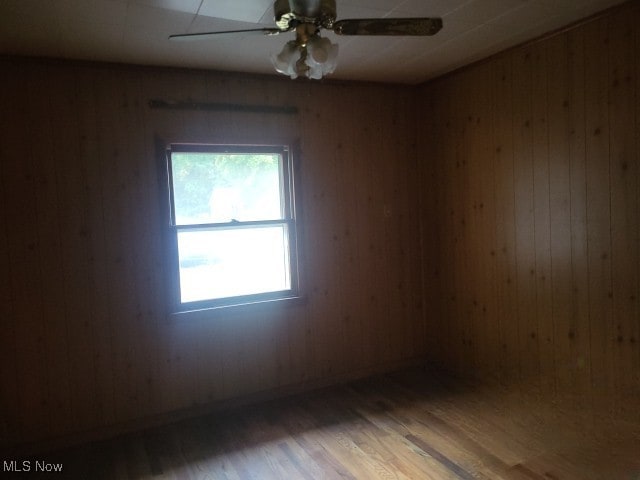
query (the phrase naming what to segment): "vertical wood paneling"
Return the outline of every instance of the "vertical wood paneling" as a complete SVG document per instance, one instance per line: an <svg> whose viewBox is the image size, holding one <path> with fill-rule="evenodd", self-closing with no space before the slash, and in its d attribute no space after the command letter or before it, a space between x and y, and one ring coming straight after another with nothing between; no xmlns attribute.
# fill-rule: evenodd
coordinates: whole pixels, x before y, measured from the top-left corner
<svg viewBox="0 0 640 480"><path fill-rule="evenodd" d="M62 256L54 256L44 253L39 258L42 280L42 313L45 319L47 375L47 388L51 410L56 412L50 419L54 431L74 422L69 394L72 387L69 381L71 369L75 367L68 347L69 343L68 306L65 300L64 263ZM36 190L38 235L44 251L61 251L62 245L68 241L60 232L60 201L67 193L59 184L57 176L58 166L58 157L55 146L56 139L52 137L52 117L44 116L31 123L30 132L33 136L31 144L32 155L38 159L37 186ZM39 94L45 89L59 87L48 83L46 69L36 67L30 74L28 111L36 112L43 107ZM45 110L52 107L52 99L44 105ZM69 103L70 98L60 98L61 103ZM64 321L50 321L53 317Z"/></svg>
<svg viewBox="0 0 640 480"><path fill-rule="evenodd" d="M634 29L634 34L635 58L633 62L635 66L635 133L635 154L636 169L640 171L640 33L638 29ZM635 352L634 359L634 368L632 368L633 382L637 391L637 386L640 385L640 322L636 321L634 324L634 336L629 340ZM640 231L636 231L635 234L636 241L638 289L636 295L636 301L640 303ZM639 180L636 195L636 220L640 226L640 182ZM640 7L636 7L633 12L632 19L637 24L640 20Z"/></svg>
<svg viewBox="0 0 640 480"><path fill-rule="evenodd" d="M50 434L50 412L48 404L45 337L44 318L41 306L43 284L40 273L39 256L46 253L38 236L37 220L36 177L38 160L31 150L31 140L28 127L33 119L37 123L39 112L30 113L22 104L29 99L28 85L23 79L23 75L28 75L26 66L13 65L22 75L11 76L6 83L3 98L4 118L11 119L6 128L15 133L2 142L3 159L1 163L3 182L3 205L7 237L7 246L11 316L1 321L12 323L14 344L9 347L16 356L7 363L15 368L15 381L8 384L17 390L15 410L5 414L10 425L10 431L20 440L45 437Z"/></svg>
<svg viewBox="0 0 640 480"><path fill-rule="evenodd" d="M474 208L479 226L479 235L482 240L478 253L480 260L480 269L478 276L488 275L489 281L480 283L480 296L477 307L480 320L478 326L480 333L480 337L477 342L479 347L482 361L481 375L487 375L493 378L498 378L500 369L500 339L499 324L497 320L497 300L495 296L495 286L497 282L497 274L495 262L496 251L495 218L495 190L493 173L494 169L493 164L489 170L484 167L482 159L487 158L493 159L493 146L491 142L487 142L486 138L492 138L493 133L495 109L490 95L478 95L479 102L477 123L478 127L478 139L477 180L479 184L479 196L474 203ZM493 69L487 64L480 72L479 85L490 84L493 80Z"/></svg>
<svg viewBox="0 0 640 480"><path fill-rule="evenodd" d="M335 329L335 339L326 319L336 307L345 277L340 271L344 267L341 262L342 249L333 247L338 238L338 231L327 230L325 226L332 223L332 218L338 213L339 224L345 221L339 206L343 192L336 188L335 181L340 173L338 169L342 161L340 146L344 141L341 134L348 113L337 118L332 118L331 106L323 94L319 104L314 109L307 105L303 119L302 143L304 184L310 186L303 193L310 202L305 204L305 237L308 245L307 256L307 271L316 272L309 277L308 291L309 301L315 305L309 316L309 323L306 338L307 347L311 353L309 357L311 370L320 371L324 375L331 375L337 363L341 362L342 350L339 346L344 345L345 321L330 325ZM310 133L311 128L319 128L335 139L340 139L329 148L323 146L323 139ZM363 328L366 321L369 329L359 332L368 339L375 330L372 319L360 319ZM360 193L363 197L370 187L368 177L364 171L361 177ZM309 163L308 159L322 149L326 148L323 163ZM359 145L360 133L363 125L355 125L354 130L355 144ZM334 286L330 288L332 281L331 273L334 267L338 268ZM367 243L361 248L366 252L371 242L363 230ZM332 95L338 98L344 98L340 89L336 89ZM314 223L307 222L307 218L316 218ZM361 217L365 217L365 212L360 210ZM358 207L363 204L357 201Z"/></svg>
<svg viewBox="0 0 640 480"><path fill-rule="evenodd" d="M325 383L414 362L425 353L420 288L421 276L417 177L415 170L415 127L411 113L413 92L401 87L304 83L209 73L155 70L95 65L58 64L26 60L3 60L3 116L12 119L0 133L1 161L2 235L3 334L4 338L2 380L12 387L2 392L4 446L129 423L145 417L280 388ZM299 177L305 300L298 305L245 312L177 318L169 316L164 206L167 196L155 145L158 138L166 142L300 142ZM177 99L298 106L298 116L215 112L149 110L150 98Z"/></svg>
<svg viewBox="0 0 640 480"><path fill-rule="evenodd" d="M547 44L540 44L532 51L532 81L533 85L532 94L533 164L535 263L535 295L539 364L542 392L547 393L554 391L554 364L553 331L554 319L552 311L550 233L550 190L548 116L548 85L547 72L549 67Z"/></svg>
<svg viewBox="0 0 640 480"><path fill-rule="evenodd" d="M609 61L609 100L610 136L609 143L611 190L611 226L613 313L613 351L614 387L628 398L634 395L634 367L639 367L635 361L636 351L631 339L637 337L639 313L637 296L638 286L638 250L637 237L640 230L637 207L638 167L635 156L637 128L636 119L634 51L634 18L627 14L611 17L610 24Z"/></svg>
<svg viewBox="0 0 640 480"><path fill-rule="evenodd" d="M468 173L469 167L469 160L467 156L469 151L468 141L471 130L469 112L471 107L472 89L465 88L466 83L461 80L455 83L454 112L454 163L455 167L452 176L454 182L451 188L454 201L454 219L452 231L454 243L464 244L471 238L468 227L469 219L468 210L470 190L469 186L470 178ZM458 282L462 282L463 288L455 290L455 309L454 326L451 346L455 353L455 363L460 369L471 366L471 373L475 364L473 340L473 321L470 310L473 293L468 287L473 283L466 282L470 268L470 253L467 249L454 251L454 267Z"/></svg>
<svg viewBox="0 0 640 480"><path fill-rule="evenodd" d="M532 48L528 47L516 53L513 58L514 66L513 71L514 93L514 113L513 117L514 139L514 182L515 204L516 264L517 273L516 282L518 303L517 316L519 327L520 372L521 378L534 382L538 382L539 366L538 326L536 316L536 282L535 215L533 139L532 83L533 79Z"/></svg>
<svg viewBox="0 0 640 480"><path fill-rule="evenodd" d="M446 212L446 221L433 225L433 227L441 231L440 244L442 251L441 259L448 259L440 264L436 258L434 263L440 266L442 280L447 301L443 311L443 318L440 323L445 325L444 331L448 333L442 348L445 352L443 367L458 368L464 367L460 352L463 347L463 339L462 332L459 327L463 313L460 307L463 301L463 292L456 288L456 280L463 268L461 257L457 249L458 243L462 241L459 231L462 220L457 201L463 196L458 190L460 185L458 173L461 167L457 152L458 145L456 141L459 135L458 125L460 120L457 110L458 84L453 81L444 91L444 97L439 114L453 114L444 122L442 159L440 163L437 158L431 160L436 166L437 177L433 179L436 185L441 177L443 181L442 187L443 195L440 204L441 209ZM434 336L439 337L439 329L431 329Z"/></svg>
<svg viewBox="0 0 640 480"><path fill-rule="evenodd" d="M589 347L590 338L589 317L588 274L587 212L586 189L586 134L585 97L586 93L584 29L577 29L568 34L569 48L568 60L569 70L569 122L570 130L569 145L571 183L570 187L571 207L571 226L572 296L571 300L572 310L569 331L567 335L570 341L570 357L569 361L572 385L567 391L577 393L576 398L580 405L588 404L591 397Z"/></svg>
<svg viewBox="0 0 640 480"><path fill-rule="evenodd" d="M495 202L495 242L496 276L494 286L497 306L496 313L500 342L500 351L495 353L501 357L499 364L502 380L506 382L516 380L519 375L519 351L518 347L519 331L517 312L515 228L515 210L514 155L512 118L513 106L513 89L512 64L509 58L499 58L493 71L492 92L491 97L494 110L494 126L493 131L495 151L493 165L494 179L493 183Z"/></svg>
<svg viewBox="0 0 640 480"><path fill-rule="evenodd" d="M99 149L98 157L103 166L101 184L102 188L105 229L106 260L108 276L108 287L112 343L112 368L114 372L114 404L116 419L122 421L130 420L140 408L144 366L140 359L144 351L138 347L138 339L146 334L139 313L138 301L144 301L138 296L137 269L139 264L137 235L141 226L136 220L139 214L134 207L136 188L135 169L139 162L131 160L129 151L139 152L129 135L135 127L130 119L126 92L126 75L121 71L104 71L96 83L96 110L98 114ZM115 93L110 87L114 84L120 87Z"/></svg>
<svg viewBox="0 0 640 480"><path fill-rule="evenodd" d="M446 187L444 183L440 189L428 188L420 189L419 204L424 217L421 223L422 254L421 256L423 275L422 293L424 306L425 345L429 360L434 363L451 362L451 349L446 348L450 338L449 323L441 320L447 316L445 313L452 303L451 293L445 290L442 286L452 284L442 279L453 269L442 269L437 259L445 256L447 252L442 238L450 217L449 211L444 211ZM421 185L433 185L439 177L443 179L442 169L451 162L445 156L444 145L451 145L449 137L444 141L438 141L436 123L440 117L440 113L446 110L442 103L451 97L437 85L427 98L416 115L420 119L423 132L416 140L418 154L417 159L420 175ZM451 121L447 121L439 135L447 135L450 130ZM422 114L425 110L427 115Z"/></svg>
<svg viewBox="0 0 640 480"><path fill-rule="evenodd" d="M547 75L548 94L549 195L550 257L551 271L549 282L551 289L551 307L553 339L551 346L555 348L552 354L555 361L555 380L559 388L566 390L571 388L572 359L571 342L575 336L571 322L571 302L567 300L572 298L571 269L571 228L571 217L570 112L568 41L567 36L557 36L548 43L548 68L544 70ZM553 372L548 372L550 377L554 378Z"/></svg>
<svg viewBox="0 0 640 480"><path fill-rule="evenodd" d="M385 182L383 182L384 169L382 162L362 162L363 178L367 180L363 183L368 187L364 194L366 199L365 208L363 212L366 222L360 232L367 240L369 252L369 274L373 278L372 289L365 293L364 308L366 323L362 326L370 331L370 337L364 342L368 347L367 355L370 359L377 358L389 358L389 342L384 338L387 333L383 323L389 312L385 297L382 293L386 283L382 278L386 261L385 254L385 237L386 223L391 214L390 205L386 204ZM359 125L362 136L362 140L367 157L371 158L375 153L371 144L368 140L372 138L380 138L381 130L377 125L372 125L368 122L364 122ZM378 118L382 111L382 106L377 102L371 102L364 111L366 118ZM372 314L376 311L384 312L383 316Z"/></svg>
<svg viewBox="0 0 640 480"><path fill-rule="evenodd" d="M365 292L359 292L355 295L350 295L346 286L358 281L358 270L354 268L366 256L369 246L367 233L359 228L364 210L364 202L357 202L350 208L343 208L340 202L334 206L334 211L342 213L340 228L331 239L340 254L341 262L340 275L334 280L339 282L340 302L344 309L341 313L342 319L342 327L348 338L361 337L363 341L354 343L350 347L357 365L365 365L370 354L367 347L372 344L367 342L370 332L367 326L367 318L363 316L365 306L369 300ZM358 198L362 199L367 194L364 187L367 183L361 179L368 171L368 165L358 154L358 146L363 143L363 132L359 129L352 129L355 137L353 142L345 141L343 137L336 146L335 154L336 158L336 166L344 173L337 176L336 181L339 192L354 190ZM354 99L348 97L343 99L345 103L345 110L352 111ZM349 164L354 168L344 168Z"/></svg>
<svg viewBox="0 0 640 480"><path fill-rule="evenodd" d="M466 361L472 368L473 372L483 371L483 365L486 361L482 353L481 308L482 284L476 281L477 275L482 269L482 248L481 221L479 217L479 209L482 179L478 151L481 147L480 128L481 117L485 112L481 111L477 88L481 83L481 71L470 72L468 83L471 87L465 90L461 97L461 117L464 140L460 146L464 191L461 207L463 214L463 221L462 225L465 237L477 239L465 255L466 275L465 284L464 316L468 321L469 328L465 332Z"/></svg>
<svg viewBox="0 0 640 480"><path fill-rule="evenodd" d="M108 199L103 196L102 182L104 166L98 161L100 150L99 139L101 134L96 113L96 92L95 85L96 71L77 69L73 83L76 94L78 148L79 162L82 162L86 180L84 187L86 191L85 204L87 211L86 225L82 227L88 246L88 257L89 275L87 287L91 309L89 318L84 320L90 323L93 333L92 356L96 386L96 394L93 400L99 425L109 425L115 421L114 398L114 373L111 367L113 346L111 317L109 310L109 296L105 294L108 287L108 267L106 259L106 245L108 241L106 237L103 210L108 207Z"/></svg>
<svg viewBox="0 0 640 480"><path fill-rule="evenodd" d="M437 245L424 245L425 265L435 264L443 273L436 279L425 274L425 290L440 281L442 317L435 322L427 315L428 325L451 324L453 335L443 335L447 345L433 355L438 362L459 373L489 379L496 375L548 396L557 393L573 405L595 407L597 411L638 407L629 401L638 389L638 267L639 263L638 150L638 32L638 5L631 4L554 37L501 54L487 61L423 86L419 110L433 103L438 120L418 121L424 135L440 143L429 180L441 202L437 233L428 238ZM456 234L454 216L468 214L469 196L486 199L483 183L491 181L494 216L478 215ZM466 308L453 308L455 296L484 298L488 291L496 308L492 316L469 315ZM463 332L472 332L475 354L456 362L445 349L457 350L455 338ZM480 108L482 116L493 115L491 131L464 118ZM451 168L451 150L457 151L456 167L472 161L468 173ZM498 364L484 371L483 365L494 349ZM491 266L483 263L486 245L496 254ZM424 222L430 221L434 212L424 209ZM492 339L492 328L498 327L499 344ZM453 98L437 99L446 91ZM490 82L485 81L485 71L491 71ZM458 131L449 136L450 124Z"/></svg>
<svg viewBox="0 0 640 480"><path fill-rule="evenodd" d="M607 19L603 18L591 23L585 27L585 52L590 52L585 56L586 98L585 102L586 124L585 142L586 148L587 216L588 282L590 334L591 382L594 395L594 403L600 407L608 406L611 398L606 395L612 390L613 373L612 368L612 301L613 295L611 281L611 195L609 154L608 79L608 52L609 36Z"/></svg>
<svg viewBox="0 0 640 480"><path fill-rule="evenodd" d="M11 231L7 208L0 208L0 335L4 342L4 348L0 349L0 381L3 387L0 397L0 406L3 412L19 412L19 386L16 365L15 308L11 293L11 257L9 247L9 236ZM3 415L0 419L0 445L5 446L22 438L22 434L17 421L17 414L12 415ZM15 86L15 82L11 80L9 76L0 76L0 99L3 105L10 105L9 96L14 94L11 88ZM3 205L8 205L7 183L14 181L7 176L7 170L0 164L0 187L2 194ZM7 108L6 112L0 119L1 130L7 130L13 120L13 110ZM12 144L1 143L0 148L0 154L4 157L14 152L8 147Z"/></svg>
<svg viewBox="0 0 640 480"><path fill-rule="evenodd" d="M49 172L57 190L56 215L60 237L60 266L61 298L65 299L65 321L67 340L66 348L71 370L70 377L75 379L70 385L72 402L73 420L76 425L95 424L98 420L96 377L94 367L95 346L91 302L89 290L91 264L89 260L87 213L88 195L86 170L79 151L80 144L78 119L76 105L76 90L68 88L75 83L74 71L70 69L59 70L54 67L43 72L49 79L50 94L48 107L51 117L45 117L64 124L64 128L58 129L52 125L50 152L56 166ZM89 395L90 400L79 400L83 395Z"/></svg>
<svg viewBox="0 0 640 480"><path fill-rule="evenodd" d="M137 160L122 170L129 182L127 199L129 203L127 214L133 214L132 224L129 228L131 236L130 249L134 258L134 268L133 281L136 287L132 293L135 297L133 304L135 309L130 315L129 351L133 352L132 382L136 385L135 394L137 404L134 407L133 419L137 416L139 411L153 412L153 400L158 391L153 380L155 364L157 360L155 313L158 307L149 301L158 298L154 293L151 279L155 274L154 258L149 247L152 237L157 235L157 221L152 214L156 210L157 196L153 194L157 179L145 174L146 168L152 165L149 160L154 154L151 142L140 142L141 132L147 132L143 110L146 105L141 78L125 74L120 81L122 86L121 102L121 120L125 135L126 155L118 157L123 160L129 157ZM141 337L145 339L146 348L138 348ZM143 216L135 211L149 212Z"/></svg>
<svg viewBox="0 0 640 480"><path fill-rule="evenodd" d="M485 139L490 136L493 126L493 109L491 103L491 98L480 94L483 85L491 84L493 71L488 68L480 68L464 80L472 86L460 92L462 103L460 118L464 139L460 146L460 171L463 176L463 190L459 198L461 202L458 208L464 213L460 225L465 237L476 239L470 246L470 250L464 257L465 275L460 277L464 285L460 290L463 296L463 314L469 321L469 328L462 328L463 348L474 371L481 375L495 375L497 370L497 360L496 353L499 342L498 326L488 318L495 318L496 302L493 293L495 278L495 271L492 254L495 237L493 226L495 211L493 203L493 172L483 164L483 159L491 156L490 148ZM478 281L482 277L488 277L489 281Z"/></svg>

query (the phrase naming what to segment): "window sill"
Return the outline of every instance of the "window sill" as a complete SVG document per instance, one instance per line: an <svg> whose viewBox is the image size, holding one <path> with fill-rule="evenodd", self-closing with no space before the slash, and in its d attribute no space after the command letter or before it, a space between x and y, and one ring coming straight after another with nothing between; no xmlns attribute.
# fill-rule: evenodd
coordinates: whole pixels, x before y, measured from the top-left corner
<svg viewBox="0 0 640 480"><path fill-rule="evenodd" d="M292 296L272 299L258 300L251 302L236 304L213 306L175 311L169 314L169 319L178 321L207 320L232 316L242 315L269 314L285 308L289 308L299 306L306 304L307 300L306 296Z"/></svg>

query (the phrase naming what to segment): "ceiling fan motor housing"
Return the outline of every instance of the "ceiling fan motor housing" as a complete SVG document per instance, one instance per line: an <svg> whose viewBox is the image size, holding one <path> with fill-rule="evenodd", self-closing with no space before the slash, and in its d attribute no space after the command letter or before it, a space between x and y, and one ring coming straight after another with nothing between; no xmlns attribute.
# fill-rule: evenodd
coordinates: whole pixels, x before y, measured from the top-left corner
<svg viewBox="0 0 640 480"><path fill-rule="evenodd" d="M335 0L276 0L274 4L274 15L276 24L279 29L283 31L288 31L294 28L301 23L312 23L320 27L327 28L331 28L337 17Z"/></svg>

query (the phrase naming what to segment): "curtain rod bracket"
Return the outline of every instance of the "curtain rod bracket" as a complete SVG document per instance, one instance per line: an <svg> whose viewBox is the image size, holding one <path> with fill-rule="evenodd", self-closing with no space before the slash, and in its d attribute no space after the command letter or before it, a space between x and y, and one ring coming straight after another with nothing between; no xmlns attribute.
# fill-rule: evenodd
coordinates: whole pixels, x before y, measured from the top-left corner
<svg viewBox="0 0 640 480"><path fill-rule="evenodd" d="M149 107L153 109L184 110L207 111L223 111L232 112L255 113L285 114L289 115L298 113L298 108L294 106L249 105L225 103L195 102L196 101L169 101L153 99L149 101Z"/></svg>

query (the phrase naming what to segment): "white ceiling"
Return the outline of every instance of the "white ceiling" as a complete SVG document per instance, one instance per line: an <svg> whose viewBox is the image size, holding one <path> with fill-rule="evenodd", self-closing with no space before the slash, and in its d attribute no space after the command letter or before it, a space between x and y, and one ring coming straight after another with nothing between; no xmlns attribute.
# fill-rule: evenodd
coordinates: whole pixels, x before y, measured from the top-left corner
<svg viewBox="0 0 640 480"><path fill-rule="evenodd" d="M293 38L294 34L289 33L271 37L248 35L189 42L171 42L166 39L171 34L249 28L273 27L272 0L0 0L0 53L169 66L187 67L246 72L275 74L270 62L270 55L279 52L285 42ZM438 16L443 18L444 28L434 37L341 37L325 30L324 34L340 45L338 66L331 78L415 84L437 76L505 49L567 25L623 1L619 0L337 0L338 19L359 18Z"/></svg>

